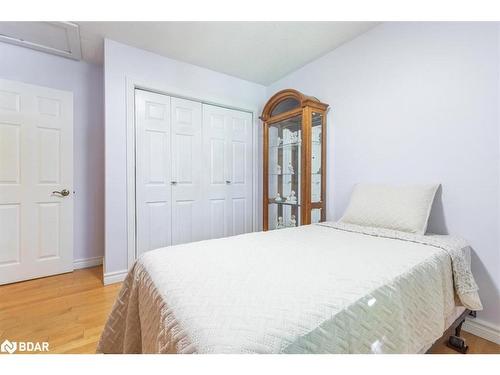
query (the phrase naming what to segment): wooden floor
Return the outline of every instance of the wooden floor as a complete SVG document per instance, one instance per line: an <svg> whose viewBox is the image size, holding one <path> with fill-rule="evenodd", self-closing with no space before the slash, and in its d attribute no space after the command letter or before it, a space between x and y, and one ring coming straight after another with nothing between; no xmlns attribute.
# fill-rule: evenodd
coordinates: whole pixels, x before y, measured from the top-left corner
<svg viewBox="0 0 500 375"><path fill-rule="evenodd" d="M45 341L49 342L50 353L94 353L105 321L120 288L120 284L115 284L108 286L102 286L102 267L97 267L75 271L71 273L2 286L0 286L0 343L7 339L14 341ZM470 348L470 353L500 353L500 346L465 332L463 334ZM457 353L442 344L438 344L433 349L433 353Z"/></svg>
<svg viewBox="0 0 500 375"><path fill-rule="evenodd" d="M7 339L14 341L45 341L49 342L50 353L94 353L105 321L120 288L120 284L115 284L108 286L102 286L102 267L96 267L75 271L71 273L0 286L0 343Z"/></svg>

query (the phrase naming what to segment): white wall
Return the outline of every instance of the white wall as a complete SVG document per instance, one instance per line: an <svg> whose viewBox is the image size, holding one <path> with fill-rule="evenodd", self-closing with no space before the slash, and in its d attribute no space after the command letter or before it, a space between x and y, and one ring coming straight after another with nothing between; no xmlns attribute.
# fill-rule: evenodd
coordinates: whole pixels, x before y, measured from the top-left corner
<svg viewBox="0 0 500 375"><path fill-rule="evenodd" d="M475 251L473 267L485 308L479 317L500 326L499 173L499 56L498 31L496 23L385 23L368 32L268 87L268 96L283 88L295 88L330 104L328 143L328 219L338 219L344 211L354 184L361 182L411 183L438 182L443 185L433 211L429 230L462 236L470 241Z"/></svg>
<svg viewBox="0 0 500 375"><path fill-rule="evenodd" d="M127 209L126 120L126 83L128 78L143 82L154 82L157 87L150 87L160 90L167 88L170 93L184 93L183 95L195 98L208 99L218 104L224 104L247 109L260 108L266 94L265 87L226 75L170 59L142 50L131 47L109 40L105 40L105 61L104 65L105 85L105 161L106 201L105 205L106 227L106 237L105 276L127 271Z"/></svg>
<svg viewBox="0 0 500 375"><path fill-rule="evenodd" d="M101 66L71 60L0 42L0 78L28 83L73 92L74 96L74 186L75 190L74 201L74 260L85 259L102 256L104 249L104 170L103 79Z"/></svg>

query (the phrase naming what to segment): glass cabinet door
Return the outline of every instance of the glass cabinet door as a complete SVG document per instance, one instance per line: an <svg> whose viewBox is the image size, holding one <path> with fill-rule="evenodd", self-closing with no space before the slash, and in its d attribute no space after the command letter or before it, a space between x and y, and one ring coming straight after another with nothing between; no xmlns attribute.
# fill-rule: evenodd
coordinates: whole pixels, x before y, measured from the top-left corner
<svg viewBox="0 0 500 375"><path fill-rule="evenodd" d="M316 203L321 202L322 192L322 144L322 131L323 115L320 113L313 112L312 117L311 140L312 144L311 149L311 203Z"/></svg>
<svg viewBox="0 0 500 375"><path fill-rule="evenodd" d="M278 122L269 125L268 138L268 229L280 229L288 227L294 227L300 225L301 179L301 132L302 116L300 115Z"/></svg>

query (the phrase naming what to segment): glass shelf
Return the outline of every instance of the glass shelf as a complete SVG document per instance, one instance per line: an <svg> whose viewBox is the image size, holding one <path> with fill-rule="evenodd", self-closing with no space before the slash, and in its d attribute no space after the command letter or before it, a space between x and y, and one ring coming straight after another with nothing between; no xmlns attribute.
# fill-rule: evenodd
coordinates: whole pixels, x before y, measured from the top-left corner
<svg viewBox="0 0 500 375"><path fill-rule="evenodd" d="M276 176L300 176L300 173L269 173L269 175ZM321 175L321 172L312 172L311 175Z"/></svg>
<svg viewBox="0 0 500 375"><path fill-rule="evenodd" d="M275 227L272 229L277 230L289 228L294 228L298 226L296 225L285 225L281 227Z"/></svg>
<svg viewBox="0 0 500 375"><path fill-rule="evenodd" d="M303 144L300 142L296 143L290 143L278 145L272 145L268 147L277 149L280 148L295 147L299 147ZM321 141L316 140L312 140L312 144L315 145L321 145Z"/></svg>
<svg viewBox="0 0 500 375"><path fill-rule="evenodd" d="M269 200L269 202L267 203L272 204L284 205L300 207L300 205L297 201L297 203L293 203L285 201L279 202L273 200Z"/></svg>
<svg viewBox="0 0 500 375"><path fill-rule="evenodd" d="M269 147L272 148L277 149L281 149L290 147L300 147L301 145L301 143L287 143L289 144L274 145Z"/></svg>

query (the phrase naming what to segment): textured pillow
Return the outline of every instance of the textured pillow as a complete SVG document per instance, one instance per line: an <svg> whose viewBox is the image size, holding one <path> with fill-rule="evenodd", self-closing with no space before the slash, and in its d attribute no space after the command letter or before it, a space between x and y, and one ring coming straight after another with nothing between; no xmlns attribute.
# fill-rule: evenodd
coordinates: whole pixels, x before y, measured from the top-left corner
<svg viewBox="0 0 500 375"><path fill-rule="evenodd" d="M434 197L439 185L409 186L400 187L392 186L364 184L357 184L352 194L350 202L346 211L340 221L344 223L354 224L363 226L378 227L419 234L425 234L427 227L428 220Z"/></svg>

